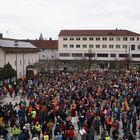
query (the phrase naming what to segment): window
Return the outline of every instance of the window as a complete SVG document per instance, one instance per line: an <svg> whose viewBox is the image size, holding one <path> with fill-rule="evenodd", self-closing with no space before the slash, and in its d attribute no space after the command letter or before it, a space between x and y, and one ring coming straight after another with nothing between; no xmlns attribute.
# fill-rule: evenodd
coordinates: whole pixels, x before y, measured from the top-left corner
<svg viewBox="0 0 140 140"><path fill-rule="evenodd" d="M79 41L80 39L80 37L77 37L76 40Z"/></svg>
<svg viewBox="0 0 140 140"><path fill-rule="evenodd" d="M135 58L140 58L140 54L132 54L132 57Z"/></svg>
<svg viewBox="0 0 140 140"><path fill-rule="evenodd" d="M89 48L93 48L93 45L91 44L90 43Z"/></svg>
<svg viewBox="0 0 140 140"><path fill-rule="evenodd" d="M120 45L116 45L116 48L120 48Z"/></svg>
<svg viewBox="0 0 140 140"><path fill-rule="evenodd" d="M140 45L138 45L137 48L140 49Z"/></svg>
<svg viewBox="0 0 140 140"><path fill-rule="evenodd" d="M96 48L100 48L100 45L96 45Z"/></svg>
<svg viewBox="0 0 140 140"><path fill-rule="evenodd" d="M122 39L120 37L116 37L116 41L120 41Z"/></svg>
<svg viewBox="0 0 140 140"><path fill-rule="evenodd" d="M70 41L73 41L74 39L75 38L70 38Z"/></svg>
<svg viewBox="0 0 140 140"><path fill-rule="evenodd" d="M109 45L109 48L113 48L113 45Z"/></svg>
<svg viewBox="0 0 140 140"><path fill-rule="evenodd" d="M105 41L108 39L105 37L103 37L102 40Z"/></svg>
<svg viewBox="0 0 140 140"><path fill-rule="evenodd" d="M46 57L44 56L46 55L42 55L42 58Z"/></svg>
<svg viewBox="0 0 140 140"><path fill-rule="evenodd" d="M28 65L30 65L30 59L28 59Z"/></svg>
<svg viewBox="0 0 140 140"><path fill-rule="evenodd" d="M127 45L123 45L123 48L126 49L127 47Z"/></svg>
<svg viewBox="0 0 140 140"><path fill-rule="evenodd" d="M63 48L67 48L67 44L63 44Z"/></svg>
<svg viewBox="0 0 140 140"><path fill-rule="evenodd" d="M88 39L85 37L83 37L84 42L86 40Z"/></svg>
<svg viewBox="0 0 140 140"><path fill-rule="evenodd" d="M131 45L131 50L135 50L135 45Z"/></svg>
<svg viewBox="0 0 140 140"><path fill-rule="evenodd" d="M102 45L102 48L107 48L107 45Z"/></svg>
<svg viewBox="0 0 140 140"><path fill-rule="evenodd" d="M109 40L112 41L115 39L112 37L110 37Z"/></svg>
<svg viewBox="0 0 140 140"><path fill-rule="evenodd" d="M128 57L128 54L119 54L119 57Z"/></svg>
<svg viewBox="0 0 140 140"><path fill-rule="evenodd" d="M65 37L62 39L66 41L68 39Z"/></svg>
<svg viewBox="0 0 140 140"><path fill-rule="evenodd" d="M127 37L123 37L123 41L127 41Z"/></svg>
<svg viewBox="0 0 140 140"><path fill-rule="evenodd" d="M95 53L86 53L85 52L84 57L95 57Z"/></svg>
<svg viewBox="0 0 140 140"><path fill-rule="evenodd" d="M130 37L130 41L134 41L135 40L134 37Z"/></svg>
<svg viewBox="0 0 140 140"><path fill-rule="evenodd" d="M137 41L139 41L140 39L139 37L137 37Z"/></svg>
<svg viewBox="0 0 140 140"><path fill-rule="evenodd" d="M87 45L83 45L83 48L87 48Z"/></svg>
<svg viewBox="0 0 140 140"><path fill-rule="evenodd" d="M100 37L96 37L96 41L100 41Z"/></svg>
<svg viewBox="0 0 140 140"><path fill-rule="evenodd" d="M17 61L15 59L15 67L17 65Z"/></svg>
<svg viewBox="0 0 140 140"><path fill-rule="evenodd" d="M77 43L76 48L80 48L80 45L78 44Z"/></svg>
<svg viewBox="0 0 140 140"><path fill-rule="evenodd" d="M97 57L108 57L108 54L103 54L99 53L98 52Z"/></svg>
<svg viewBox="0 0 140 140"><path fill-rule="evenodd" d="M110 57L116 57L116 54L110 54Z"/></svg>
<svg viewBox="0 0 140 140"><path fill-rule="evenodd" d="M72 44L70 44L70 48L74 48L74 45Z"/></svg>
<svg viewBox="0 0 140 140"><path fill-rule="evenodd" d="M70 57L70 53L59 53L59 56L62 57Z"/></svg>
<svg viewBox="0 0 140 140"><path fill-rule="evenodd" d="M72 53L72 57L83 57L83 54L81 53Z"/></svg>
<svg viewBox="0 0 140 140"><path fill-rule="evenodd" d="M93 37L89 37L90 42L91 41L95 39Z"/></svg>

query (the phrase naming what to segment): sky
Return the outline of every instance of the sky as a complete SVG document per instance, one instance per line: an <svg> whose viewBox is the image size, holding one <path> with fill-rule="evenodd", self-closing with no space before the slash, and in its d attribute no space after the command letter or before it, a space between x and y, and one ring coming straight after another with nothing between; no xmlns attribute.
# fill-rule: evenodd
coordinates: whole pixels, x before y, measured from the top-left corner
<svg viewBox="0 0 140 140"><path fill-rule="evenodd" d="M125 29L140 33L140 0L0 0L0 33L3 33L3 36L7 38L26 39L38 39L41 32L46 40L50 38L54 39L58 39L58 35L60 30L69 29L117 29L115 28L121 29Z"/></svg>

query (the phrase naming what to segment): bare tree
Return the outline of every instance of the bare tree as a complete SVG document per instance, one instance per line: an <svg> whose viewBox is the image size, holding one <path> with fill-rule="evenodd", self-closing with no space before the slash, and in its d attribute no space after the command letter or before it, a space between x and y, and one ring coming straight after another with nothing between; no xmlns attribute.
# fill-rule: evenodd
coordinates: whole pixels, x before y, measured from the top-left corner
<svg viewBox="0 0 140 140"><path fill-rule="evenodd" d="M90 48L86 54L85 52L85 57L87 58L88 62L88 70L90 73L92 63L93 61L93 57L95 57L95 52L94 54ZM94 58L94 60L95 60L95 59Z"/></svg>

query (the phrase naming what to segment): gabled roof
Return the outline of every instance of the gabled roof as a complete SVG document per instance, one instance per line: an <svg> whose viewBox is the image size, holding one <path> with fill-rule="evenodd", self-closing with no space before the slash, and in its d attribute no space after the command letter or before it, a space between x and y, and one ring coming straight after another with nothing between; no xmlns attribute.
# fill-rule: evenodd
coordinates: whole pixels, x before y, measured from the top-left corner
<svg viewBox="0 0 140 140"><path fill-rule="evenodd" d="M39 49L58 49L58 40L26 40L29 41L31 43Z"/></svg>
<svg viewBox="0 0 140 140"><path fill-rule="evenodd" d="M117 30L61 30L59 34L59 36L140 36L140 34L127 30L115 29Z"/></svg>

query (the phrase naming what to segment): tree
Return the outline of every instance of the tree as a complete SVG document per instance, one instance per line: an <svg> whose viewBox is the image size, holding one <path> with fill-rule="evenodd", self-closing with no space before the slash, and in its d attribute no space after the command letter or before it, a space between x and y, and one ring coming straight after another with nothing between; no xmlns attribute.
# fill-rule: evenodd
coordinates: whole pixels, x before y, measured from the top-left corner
<svg viewBox="0 0 140 140"><path fill-rule="evenodd" d="M85 57L89 58L88 59L88 70L90 73L92 61L93 57L95 57L95 52L94 54L90 48L87 53L86 52Z"/></svg>
<svg viewBox="0 0 140 140"><path fill-rule="evenodd" d="M3 72L2 71L4 79L10 79L17 76L17 74L15 70L14 70L10 64L11 63L6 64L2 70Z"/></svg>
<svg viewBox="0 0 140 140"><path fill-rule="evenodd" d="M0 69L0 81L4 80L3 69Z"/></svg>
<svg viewBox="0 0 140 140"><path fill-rule="evenodd" d="M34 72L31 70L27 70L26 74L26 78L29 79L35 78L34 77Z"/></svg>

